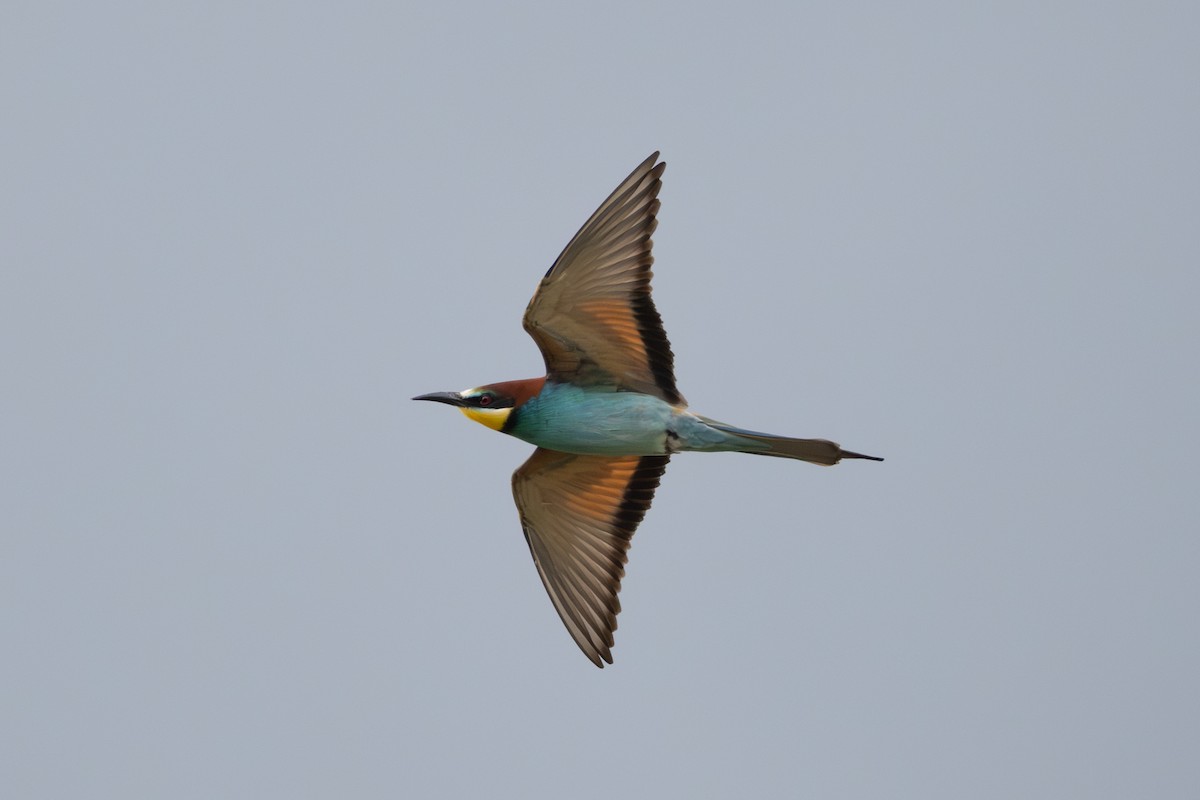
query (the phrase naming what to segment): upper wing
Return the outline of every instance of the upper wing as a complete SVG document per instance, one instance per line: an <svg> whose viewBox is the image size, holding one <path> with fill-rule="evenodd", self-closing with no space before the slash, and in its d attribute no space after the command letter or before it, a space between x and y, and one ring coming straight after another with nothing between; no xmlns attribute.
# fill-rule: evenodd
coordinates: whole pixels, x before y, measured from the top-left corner
<svg viewBox="0 0 1200 800"><path fill-rule="evenodd" d="M547 592L566 627L585 655L599 667L612 662L611 651L620 605L617 597L632 536L648 509L670 456L594 456L567 454L540 448L513 474L513 492L528 545Z"/></svg>
<svg viewBox="0 0 1200 800"><path fill-rule="evenodd" d="M673 404L685 404L675 385L672 352L658 313L651 299L652 234L657 224L658 196L665 163L657 163L657 151L642 163L611 194L573 238L541 281L526 311L523 324L543 353L550 379L587 385L611 385L656 396Z"/></svg>

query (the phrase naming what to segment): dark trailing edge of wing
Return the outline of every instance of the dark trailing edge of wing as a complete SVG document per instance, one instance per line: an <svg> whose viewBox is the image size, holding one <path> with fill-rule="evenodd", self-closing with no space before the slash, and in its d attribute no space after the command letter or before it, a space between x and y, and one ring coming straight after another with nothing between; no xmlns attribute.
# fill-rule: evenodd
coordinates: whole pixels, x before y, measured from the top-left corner
<svg viewBox="0 0 1200 800"><path fill-rule="evenodd" d="M614 516L614 520L623 531L627 531L630 537L643 519L651 504L653 497L668 464L670 456L664 455L652 455L641 458L635 471L626 488L620 505Z"/></svg>
<svg viewBox="0 0 1200 800"><path fill-rule="evenodd" d="M639 332L644 342L651 372L666 401L675 405L684 404L684 400L675 383L673 354L663 326L661 317L651 299L648 279L646 293L637 297L634 301L634 313L638 324Z"/></svg>

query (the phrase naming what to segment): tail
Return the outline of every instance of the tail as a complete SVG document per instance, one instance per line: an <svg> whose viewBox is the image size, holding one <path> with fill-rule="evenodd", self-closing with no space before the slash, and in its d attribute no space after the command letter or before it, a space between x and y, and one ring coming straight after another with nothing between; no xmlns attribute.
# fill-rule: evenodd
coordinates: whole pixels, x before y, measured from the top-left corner
<svg viewBox="0 0 1200 800"><path fill-rule="evenodd" d="M737 438L728 444L738 445L728 449L754 454L797 459L820 465L828 466L837 464L841 459L862 459L882 462L883 458L843 450L837 443L822 439L798 439L779 436L741 429L705 418L704 422L713 428ZM737 440L744 440L744 446Z"/></svg>

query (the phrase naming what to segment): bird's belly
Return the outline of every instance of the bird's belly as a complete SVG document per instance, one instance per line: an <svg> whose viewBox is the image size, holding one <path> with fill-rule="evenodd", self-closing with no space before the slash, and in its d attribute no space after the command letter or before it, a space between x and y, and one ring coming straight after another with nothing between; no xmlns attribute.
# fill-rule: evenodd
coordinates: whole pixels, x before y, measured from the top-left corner
<svg viewBox="0 0 1200 800"><path fill-rule="evenodd" d="M532 399L520 408L516 422L508 433L540 447L570 453L604 455L654 455L667 453L667 429L673 413L672 407L662 399L632 392L590 391L570 386L548 387L537 397Z"/></svg>

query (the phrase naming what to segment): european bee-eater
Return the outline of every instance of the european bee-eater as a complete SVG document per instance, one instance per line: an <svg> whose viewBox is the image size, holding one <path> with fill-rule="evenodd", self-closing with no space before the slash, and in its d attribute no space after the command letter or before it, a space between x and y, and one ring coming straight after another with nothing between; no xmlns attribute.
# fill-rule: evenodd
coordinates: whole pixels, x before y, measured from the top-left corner
<svg viewBox="0 0 1200 800"><path fill-rule="evenodd" d="M692 413L675 385L672 350L651 297L652 234L655 229L664 164L655 153L639 165L605 200L564 249L540 283L525 312L523 325L543 353L547 374L543 377L495 383L458 392L440 392L413 397L457 406L470 419L538 446L530 458L512 475L513 494L530 552L552 603L578 646L597 667L611 663L620 587L632 535L646 513L671 455L682 451L739 452L796 459L831 466L843 459L883 459L847 451L829 440L788 438L741 429Z"/></svg>

